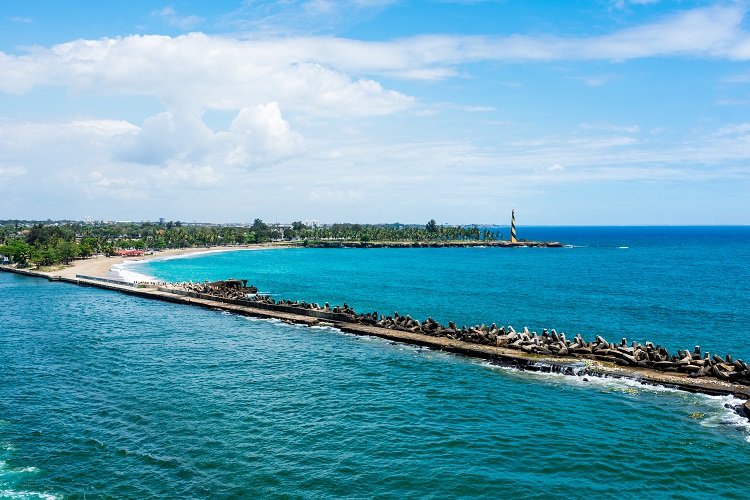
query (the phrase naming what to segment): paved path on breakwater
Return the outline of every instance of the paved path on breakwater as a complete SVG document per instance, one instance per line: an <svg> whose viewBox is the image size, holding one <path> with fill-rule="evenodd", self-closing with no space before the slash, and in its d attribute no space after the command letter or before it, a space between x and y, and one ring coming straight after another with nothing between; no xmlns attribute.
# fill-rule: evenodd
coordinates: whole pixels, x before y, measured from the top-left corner
<svg viewBox="0 0 750 500"><path fill-rule="evenodd" d="M146 298L225 311L236 314L264 319L274 319L307 326L330 326L351 334L374 336L393 341L422 346L509 365L528 370L541 363L563 367L581 363L588 360L537 355L501 347L478 344L452 339L346 322L321 320L315 317L265 309L251 303L240 305L202 298L184 296L153 287L139 287L127 282L118 283L113 280L104 280L100 278L79 276L75 278L60 277L53 274L14 269L0 265L0 270L33 277L110 290ZM644 368L618 366L612 363L596 361L588 363L588 373L594 376L616 377L637 379L643 383L668 386L687 391L715 395L730 395L747 400L744 407L750 419L750 387L712 379L693 379L682 373L672 372L666 373Z"/></svg>

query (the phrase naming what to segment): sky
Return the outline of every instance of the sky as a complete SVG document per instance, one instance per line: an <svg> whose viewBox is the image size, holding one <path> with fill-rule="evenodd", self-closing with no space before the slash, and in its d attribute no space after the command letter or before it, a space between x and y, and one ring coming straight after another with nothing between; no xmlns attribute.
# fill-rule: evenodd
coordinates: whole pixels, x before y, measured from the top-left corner
<svg viewBox="0 0 750 500"><path fill-rule="evenodd" d="M750 225L750 1L632 0L354 0L58 2L0 0L0 219L170 220L224 222L317 220L323 222L487 224L507 224L513 209L519 225Z"/></svg>

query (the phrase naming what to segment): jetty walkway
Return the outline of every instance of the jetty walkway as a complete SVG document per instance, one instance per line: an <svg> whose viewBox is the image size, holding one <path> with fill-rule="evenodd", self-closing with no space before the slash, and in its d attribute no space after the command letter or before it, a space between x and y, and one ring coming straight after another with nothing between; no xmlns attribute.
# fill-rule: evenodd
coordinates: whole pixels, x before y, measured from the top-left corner
<svg viewBox="0 0 750 500"><path fill-rule="evenodd" d="M0 270L37 278L104 289L155 300L207 308L255 318L280 320L289 323L311 326L329 326L351 334L376 337L482 359L495 363L532 371L553 371L565 374L635 379L644 384L662 385L686 391L714 395L729 395L746 400L736 411L750 419L750 385L711 376L723 365L733 370L731 356L712 360L706 355L702 359L698 346L694 353L680 351L680 361L668 361L674 366L680 366L681 370L662 371L644 366L632 366L628 358L635 359L623 340L622 345L609 344L598 336L595 347L608 355L575 355L575 346L582 345L578 335L573 343L562 338L553 331L554 336L545 331L544 336L531 335L526 328L520 335L509 326L509 331L494 329L504 334L506 342L495 341L492 345L454 338L426 334L424 328L394 328L394 320L389 316L388 328L382 321L368 324L353 320L353 311L346 306L333 308L290 301L278 301L257 295L253 300L236 298L237 294L206 293L200 289L203 285L188 286L155 282L133 283L81 275L71 278L51 274L0 266ZM554 354L546 347L555 345L567 346L564 355ZM699 378L695 376L698 369L708 372L709 368L714 371ZM452 322L444 331L462 332ZM487 328L480 330L468 330L473 335L491 331ZM400 317L402 325L420 323ZM361 316L377 319L377 313ZM738 367L747 366L739 360L734 362ZM685 370L683 365L700 368ZM618 358L611 355L619 352ZM428 320L423 323L429 328ZM694 365L688 360L696 360Z"/></svg>

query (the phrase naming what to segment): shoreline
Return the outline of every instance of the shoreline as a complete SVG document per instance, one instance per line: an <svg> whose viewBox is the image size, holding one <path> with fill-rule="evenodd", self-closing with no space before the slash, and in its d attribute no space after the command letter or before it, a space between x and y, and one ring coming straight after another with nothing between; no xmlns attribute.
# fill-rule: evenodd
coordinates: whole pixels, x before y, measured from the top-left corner
<svg viewBox="0 0 750 500"><path fill-rule="evenodd" d="M111 268L125 264L166 259L213 253L220 253L236 251L249 251L276 248L276 246L264 244L255 244L257 245L199 247L175 249L170 249L152 253L137 257L129 257L117 256L107 257L101 255L89 258L73 260L69 265L56 269L45 270L33 268L23 269L49 277L54 276L73 279L79 274L101 278L108 278L110 273L120 274Z"/></svg>

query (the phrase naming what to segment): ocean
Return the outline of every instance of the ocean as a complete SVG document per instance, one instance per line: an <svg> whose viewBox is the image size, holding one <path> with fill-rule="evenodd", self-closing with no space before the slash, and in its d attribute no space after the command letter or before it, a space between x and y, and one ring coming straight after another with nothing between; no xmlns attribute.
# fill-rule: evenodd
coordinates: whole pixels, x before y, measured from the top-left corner
<svg viewBox="0 0 750 500"><path fill-rule="evenodd" d="M473 359L377 339L352 336L327 327L303 327L145 299L0 272L0 498L407 498L635 498L746 498L750 485L750 423L725 406L741 402L733 398L699 395L627 381L520 372ZM351 306L359 312L393 313L469 325L494 323L539 331L549 328L590 339L652 341L674 351L700 345L704 351L750 360L750 227L519 227L519 238L561 241L567 248L330 249L270 249L207 254L122 265L116 272L131 279L190 280L244 278L272 297Z"/></svg>

